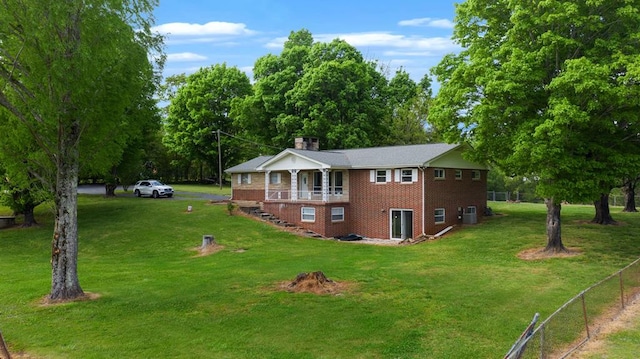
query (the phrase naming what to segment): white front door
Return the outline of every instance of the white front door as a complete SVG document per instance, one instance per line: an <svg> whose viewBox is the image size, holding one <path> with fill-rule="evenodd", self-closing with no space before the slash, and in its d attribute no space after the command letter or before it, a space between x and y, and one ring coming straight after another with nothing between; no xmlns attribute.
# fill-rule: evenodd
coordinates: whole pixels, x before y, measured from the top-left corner
<svg viewBox="0 0 640 359"><path fill-rule="evenodd" d="M308 172L301 172L300 177L300 198L307 199L308 199L310 195L309 190L309 176Z"/></svg>

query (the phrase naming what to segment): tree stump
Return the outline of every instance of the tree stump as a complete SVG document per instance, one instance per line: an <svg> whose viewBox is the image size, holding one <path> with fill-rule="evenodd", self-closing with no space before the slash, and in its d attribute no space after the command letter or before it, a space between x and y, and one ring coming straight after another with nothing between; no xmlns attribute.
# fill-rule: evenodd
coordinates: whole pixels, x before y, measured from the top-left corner
<svg viewBox="0 0 640 359"><path fill-rule="evenodd" d="M332 280L327 278L322 271L315 271L317 272L305 273L301 273L296 276L295 280L287 285L287 289L298 292L326 293L330 293L333 292L337 284Z"/></svg>
<svg viewBox="0 0 640 359"><path fill-rule="evenodd" d="M202 246L203 249L211 245L215 245L216 243L213 235L203 235Z"/></svg>

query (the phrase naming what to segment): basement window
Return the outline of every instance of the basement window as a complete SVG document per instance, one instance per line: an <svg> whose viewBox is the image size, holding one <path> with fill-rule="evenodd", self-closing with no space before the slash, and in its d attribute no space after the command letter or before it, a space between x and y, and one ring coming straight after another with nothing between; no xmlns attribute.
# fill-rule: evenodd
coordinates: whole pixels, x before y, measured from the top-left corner
<svg viewBox="0 0 640 359"><path fill-rule="evenodd" d="M335 208L331 208L331 218L332 222L340 222L344 221L344 207L333 207Z"/></svg>
<svg viewBox="0 0 640 359"><path fill-rule="evenodd" d="M315 208L313 207L302 207L301 210L301 218L302 222L315 222Z"/></svg>

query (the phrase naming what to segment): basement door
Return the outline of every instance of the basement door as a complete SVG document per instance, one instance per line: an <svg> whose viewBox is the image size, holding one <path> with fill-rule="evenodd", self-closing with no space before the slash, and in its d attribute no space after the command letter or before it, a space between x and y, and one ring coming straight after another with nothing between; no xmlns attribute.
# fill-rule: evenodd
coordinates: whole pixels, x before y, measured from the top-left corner
<svg viewBox="0 0 640 359"><path fill-rule="evenodd" d="M391 209L391 239L402 240L409 238L413 238L413 210Z"/></svg>

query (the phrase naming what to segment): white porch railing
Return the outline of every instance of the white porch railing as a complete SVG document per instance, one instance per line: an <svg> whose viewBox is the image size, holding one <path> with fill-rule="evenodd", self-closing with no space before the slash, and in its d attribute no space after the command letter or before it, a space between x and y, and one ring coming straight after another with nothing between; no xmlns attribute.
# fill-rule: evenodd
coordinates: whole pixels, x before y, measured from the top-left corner
<svg viewBox="0 0 640 359"><path fill-rule="evenodd" d="M267 193L266 201L292 201L292 195L290 190L282 190L270 189ZM311 201L322 202L323 198L322 192L318 191L297 191L297 201ZM327 194L328 202L344 202L349 200L349 194L345 191L333 191Z"/></svg>

